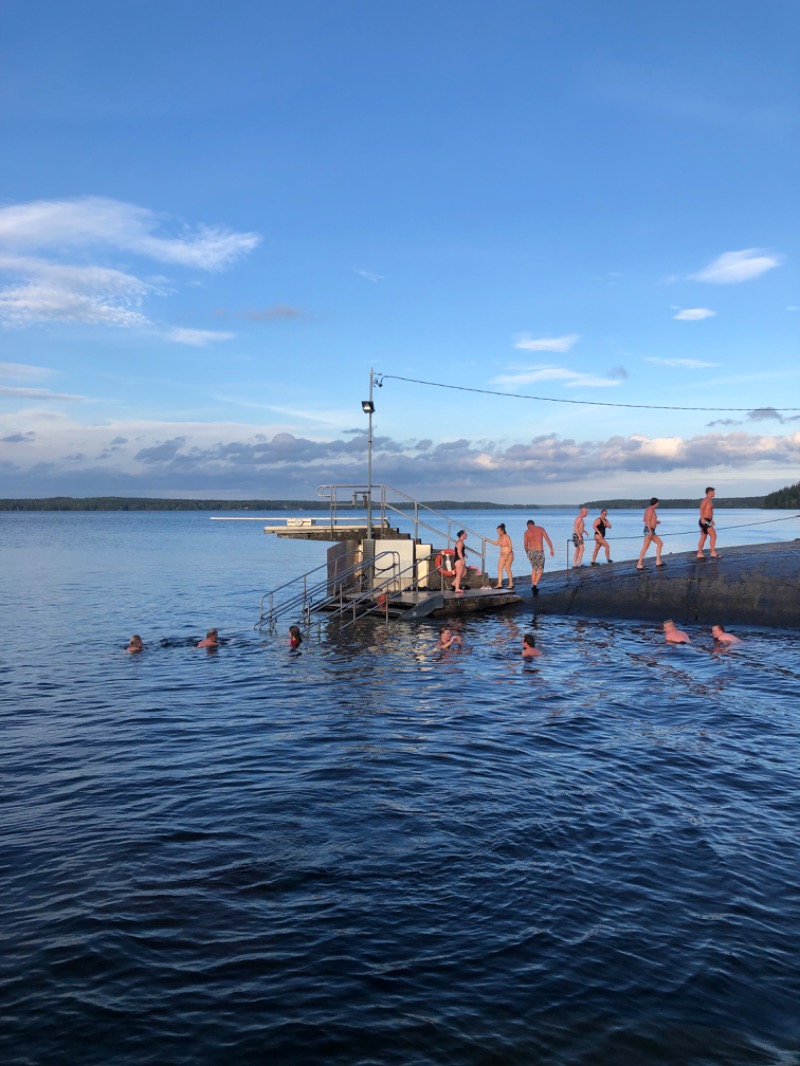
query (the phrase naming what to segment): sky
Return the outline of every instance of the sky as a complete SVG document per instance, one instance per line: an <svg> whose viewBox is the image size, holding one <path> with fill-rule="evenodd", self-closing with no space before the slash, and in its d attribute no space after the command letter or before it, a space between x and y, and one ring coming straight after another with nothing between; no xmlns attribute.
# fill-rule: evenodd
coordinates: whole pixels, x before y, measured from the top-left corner
<svg viewBox="0 0 800 1066"><path fill-rule="evenodd" d="M293 0L101 0L3 0L0 26L0 497L92 495L312 499L319 485L367 482L368 419L361 409L374 370L373 479L419 498L553 504L625 497L698 497L713 483L718 497L762 494L800 480L800 225L800 8L794 0L674 0L668 5L620 0Z"/></svg>

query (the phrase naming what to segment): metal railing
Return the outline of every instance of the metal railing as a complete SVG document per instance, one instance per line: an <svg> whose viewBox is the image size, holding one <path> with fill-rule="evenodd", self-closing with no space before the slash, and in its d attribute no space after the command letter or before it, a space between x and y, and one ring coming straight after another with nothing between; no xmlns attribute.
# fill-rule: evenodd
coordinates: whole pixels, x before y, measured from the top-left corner
<svg viewBox="0 0 800 1066"><path fill-rule="evenodd" d="M486 573L486 547L493 542L478 532L421 502L404 492L386 485L372 486L354 484L326 485L317 487L317 496L330 501L331 526L333 526L339 508L346 507L352 508L365 507L369 499L374 498L375 490L380 490L380 525L389 526L388 513L413 521L414 540L419 542L421 529L445 539L450 544L455 542L458 529L462 529L480 541L481 573ZM408 505L404 507L387 499L389 493ZM430 523L434 518L445 523L445 531ZM346 501L338 495L346 491L350 498ZM427 522L421 515L432 516ZM468 548L473 554L476 550Z"/></svg>
<svg viewBox="0 0 800 1066"><path fill-rule="evenodd" d="M259 605L259 619L254 628L261 629L266 626L273 632L279 619L291 614L295 618L300 617L308 624L312 611L337 606L349 606L355 591L360 595L374 594L375 585L370 583L368 588L364 588L364 582L373 582L377 562L391 560L390 565L384 568L393 572L379 584L389 584L400 577L400 556L398 552L386 550L339 571L335 565L331 574L328 561L262 595ZM276 595L299 585L296 590L276 604ZM310 584L308 579L322 570L326 572L325 577Z"/></svg>

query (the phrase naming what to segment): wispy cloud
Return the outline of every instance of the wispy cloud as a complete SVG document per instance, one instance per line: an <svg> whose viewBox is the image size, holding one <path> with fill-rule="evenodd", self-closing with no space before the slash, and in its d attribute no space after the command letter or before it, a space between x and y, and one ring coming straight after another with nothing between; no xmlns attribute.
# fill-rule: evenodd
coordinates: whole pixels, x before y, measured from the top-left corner
<svg viewBox="0 0 800 1066"><path fill-rule="evenodd" d="M211 344L232 339L236 335L230 332L174 327L164 332L165 339L175 343L197 347L205 347Z"/></svg>
<svg viewBox="0 0 800 1066"><path fill-rule="evenodd" d="M255 322L290 321L310 317L306 312L299 308L284 304L278 304L261 310L257 309L249 310L229 310L223 307L216 308L213 313L218 316L229 316L237 318L242 318Z"/></svg>
<svg viewBox="0 0 800 1066"><path fill-rule="evenodd" d="M40 381L52 376L53 372L51 369L32 365L3 362L0 362L0 377L8 378L12 380L33 381Z"/></svg>
<svg viewBox="0 0 800 1066"><path fill-rule="evenodd" d="M619 377L615 379L582 373L565 368L546 365L538 365L510 374L501 375L494 378L491 383L508 387L518 387L544 381L560 381L567 387L613 387L620 384Z"/></svg>
<svg viewBox="0 0 800 1066"><path fill-rule="evenodd" d="M716 316L716 312L706 308L694 308L692 309L682 309L677 311L673 318L680 321L697 321Z"/></svg>
<svg viewBox="0 0 800 1066"><path fill-rule="evenodd" d="M367 270L353 268L353 272L358 275L373 283L384 280L384 276L378 274Z"/></svg>
<svg viewBox="0 0 800 1066"><path fill-rule="evenodd" d="M16 387L0 385L0 395L16 399L30 399L42 401L85 402L86 397L75 395L55 392L50 390L40 389L29 387Z"/></svg>
<svg viewBox="0 0 800 1066"><path fill-rule="evenodd" d="M514 341L514 347L521 350L533 351L568 352L581 337L577 334L571 334L560 337L534 338L527 334L518 334Z"/></svg>
<svg viewBox="0 0 800 1066"><path fill-rule="evenodd" d="M177 232L164 233L172 223L147 209L105 198L90 197L67 201L39 201L0 209L0 273L9 280L0 290L0 324L18 327L54 322L137 328L151 327L152 321L143 308L146 298L168 294L164 278L151 278L137 268L122 269L116 264L122 255L211 272L224 269L252 250L261 239L254 233L238 233L224 227L172 225ZM114 266L101 261L113 255ZM86 265L87 258L97 259L94 265Z"/></svg>
<svg viewBox="0 0 800 1066"><path fill-rule="evenodd" d="M689 275L690 280L719 284L727 284L738 283L753 279L781 264L783 258L774 254L767 254L760 249L745 249L724 253L696 273Z"/></svg>
<svg viewBox="0 0 800 1066"><path fill-rule="evenodd" d="M223 226L200 225L193 228L175 222L148 209L136 205L102 197L85 197L79 199L55 201L36 201L0 209L0 245L10 249L67 251L95 246L125 251L164 263L183 265L209 271L223 269L254 249L261 240L256 233L238 233ZM169 235L158 232L170 227L175 231Z"/></svg>
<svg viewBox="0 0 800 1066"><path fill-rule="evenodd" d="M701 369L717 367L722 365L718 363L686 358L673 358L643 357L644 361L658 365L676 368L691 369Z"/></svg>

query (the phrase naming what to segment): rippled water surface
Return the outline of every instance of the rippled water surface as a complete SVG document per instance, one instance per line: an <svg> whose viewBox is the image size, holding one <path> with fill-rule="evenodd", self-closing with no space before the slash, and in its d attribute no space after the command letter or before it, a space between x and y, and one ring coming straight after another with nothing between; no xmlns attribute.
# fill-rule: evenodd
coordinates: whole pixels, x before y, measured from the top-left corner
<svg viewBox="0 0 800 1066"><path fill-rule="evenodd" d="M435 625L315 623L300 650L253 630L261 591L322 561L326 547L265 538L256 523L211 523L204 514L2 514L4 634L0 664L3 799L0 914L0 1052L5 1063L253 1063L793 1064L800 1063L800 790L800 634L739 627L744 644L716 651L706 630L691 626L692 647L666 647L651 623L530 617L530 612L470 618L458 624L464 650L437 653ZM519 637L532 628L544 655L535 662L520 661ZM218 626L227 643L211 654L193 647L209 626ZM133 631L146 640L141 657L121 651ZM571 516L549 516L560 547ZM497 514L468 520L494 530ZM773 540L797 534L778 524Z"/></svg>

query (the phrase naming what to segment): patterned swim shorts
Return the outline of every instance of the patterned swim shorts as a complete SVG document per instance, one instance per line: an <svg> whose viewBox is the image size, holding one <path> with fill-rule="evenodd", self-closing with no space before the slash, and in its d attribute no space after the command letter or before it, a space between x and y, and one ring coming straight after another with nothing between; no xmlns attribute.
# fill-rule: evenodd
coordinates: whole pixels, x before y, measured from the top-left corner
<svg viewBox="0 0 800 1066"><path fill-rule="evenodd" d="M531 565L532 569L544 569L545 561L544 550L532 550L527 551L526 553Z"/></svg>
<svg viewBox="0 0 800 1066"><path fill-rule="evenodd" d="M575 547L580 547L583 542L583 536L575 532L572 536L572 540Z"/></svg>

